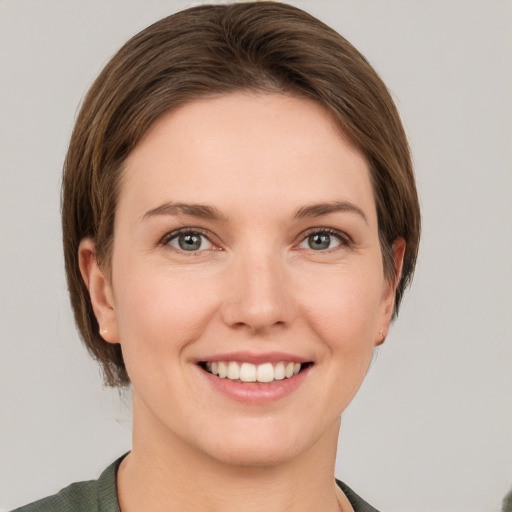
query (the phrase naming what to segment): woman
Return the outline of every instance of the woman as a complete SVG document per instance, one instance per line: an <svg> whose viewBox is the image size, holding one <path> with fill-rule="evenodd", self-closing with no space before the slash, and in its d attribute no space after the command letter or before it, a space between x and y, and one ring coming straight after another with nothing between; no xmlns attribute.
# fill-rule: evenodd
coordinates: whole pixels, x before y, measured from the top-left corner
<svg viewBox="0 0 512 512"><path fill-rule="evenodd" d="M102 366L108 385L132 385L134 420L132 451L107 468L98 481L77 484L21 510L327 510L375 510L333 476L340 417L363 381L374 347L383 342L414 268L419 238L419 210L408 146L398 115L385 86L363 57L343 38L316 19L294 7L271 3L195 7L159 21L131 39L105 67L86 97L73 133L64 169L62 214L66 273L77 325L89 350Z"/></svg>

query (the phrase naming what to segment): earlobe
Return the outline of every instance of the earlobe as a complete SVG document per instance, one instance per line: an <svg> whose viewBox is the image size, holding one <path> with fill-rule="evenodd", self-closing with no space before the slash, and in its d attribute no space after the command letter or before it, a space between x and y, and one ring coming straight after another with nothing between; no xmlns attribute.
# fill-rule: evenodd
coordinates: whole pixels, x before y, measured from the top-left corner
<svg viewBox="0 0 512 512"><path fill-rule="evenodd" d="M99 266L96 255L96 250L95 245L92 239L86 238L80 242L78 253L79 266L82 277L88 290L94 313L98 322L100 335L106 341L110 343L119 343L119 340L113 292L109 280Z"/></svg>

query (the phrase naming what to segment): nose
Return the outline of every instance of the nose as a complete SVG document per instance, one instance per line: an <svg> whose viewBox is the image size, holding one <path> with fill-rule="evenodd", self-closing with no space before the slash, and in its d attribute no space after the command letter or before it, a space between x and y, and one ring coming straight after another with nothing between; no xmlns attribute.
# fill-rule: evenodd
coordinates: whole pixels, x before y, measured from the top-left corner
<svg viewBox="0 0 512 512"><path fill-rule="evenodd" d="M226 281L226 292L221 314L224 322L232 328L245 329L254 334L264 334L289 325L293 318L295 310L290 275L285 263L276 254L254 254L241 256L234 261Z"/></svg>

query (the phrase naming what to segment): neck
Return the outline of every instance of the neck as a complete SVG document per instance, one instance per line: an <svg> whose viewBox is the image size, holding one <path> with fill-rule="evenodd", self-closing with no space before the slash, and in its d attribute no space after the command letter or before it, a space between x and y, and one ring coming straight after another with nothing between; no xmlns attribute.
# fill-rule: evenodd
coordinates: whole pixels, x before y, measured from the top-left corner
<svg viewBox="0 0 512 512"><path fill-rule="evenodd" d="M272 511L298 511L302 512L352 510L346 498L334 482L334 470L339 422L335 422L313 446L289 460L254 466L227 463L213 458L168 432L162 425L156 429L154 423L148 431L147 421L137 421L136 404L134 403L133 451L124 459L119 470L117 483L119 500L122 512L131 512L139 510L150 510L154 512L192 510L211 512L233 512L241 510L245 512Z"/></svg>

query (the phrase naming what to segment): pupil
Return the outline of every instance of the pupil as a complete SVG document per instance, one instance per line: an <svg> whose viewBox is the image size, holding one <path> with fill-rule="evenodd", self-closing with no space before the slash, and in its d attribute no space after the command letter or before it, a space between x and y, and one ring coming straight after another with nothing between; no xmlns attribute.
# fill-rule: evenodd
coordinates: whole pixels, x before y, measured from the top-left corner
<svg viewBox="0 0 512 512"><path fill-rule="evenodd" d="M321 234L315 234L310 236L308 240L310 247L315 250L320 250L329 248L330 242L330 235L325 233Z"/></svg>
<svg viewBox="0 0 512 512"><path fill-rule="evenodd" d="M191 251L198 250L201 245L201 240L200 236L193 234L187 234L185 235L181 235L178 240L180 248L186 251Z"/></svg>

